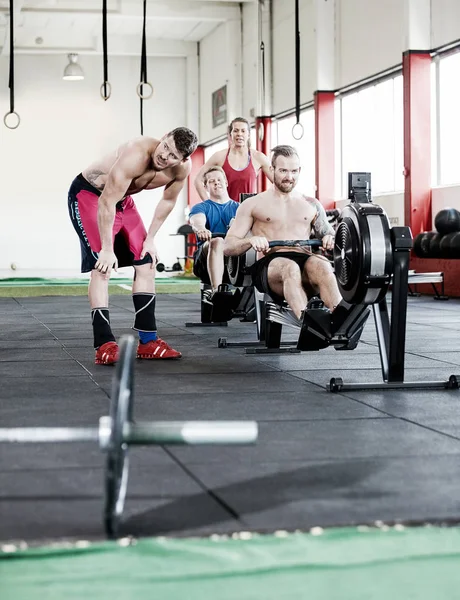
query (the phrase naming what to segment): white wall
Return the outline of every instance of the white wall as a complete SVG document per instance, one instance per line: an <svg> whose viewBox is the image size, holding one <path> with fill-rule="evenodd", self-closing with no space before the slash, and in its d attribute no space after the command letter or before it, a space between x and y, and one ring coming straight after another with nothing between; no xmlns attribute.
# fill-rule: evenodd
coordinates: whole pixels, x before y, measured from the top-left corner
<svg viewBox="0 0 460 600"><path fill-rule="evenodd" d="M340 88L382 71L402 62L405 26L403 0L336 0L337 37L336 44L336 88Z"/></svg>
<svg viewBox="0 0 460 600"><path fill-rule="evenodd" d="M460 185L453 185L451 186L447 186L437 187L432 189L432 230L435 230L434 222L436 215L441 209L448 208L453 208L460 210Z"/></svg>
<svg viewBox="0 0 460 600"><path fill-rule="evenodd" d="M228 124L234 117L242 116L242 100L243 96L242 81L242 45L241 24L240 20L226 22L219 26L200 43L200 142L203 143L226 134ZM227 122L214 128L212 121L212 93L227 84Z"/></svg>
<svg viewBox="0 0 460 600"><path fill-rule="evenodd" d="M453 185L451 186L443 186L432 188L432 223L431 228L435 231L434 221L436 216L439 211L445 208L455 208L460 211L460 185ZM374 196L372 202L383 207L389 218L391 226L405 226L404 207L404 193L385 194ZM342 208L348 204L349 200L343 199L336 201L336 208Z"/></svg>
<svg viewBox="0 0 460 600"><path fill-rule="evenodd" d="M404 193L400 193L384 194L372 197L373 203L382 207L385 211L388 217L391 227L396 226L404 226ZM335 204L336 208L342 209L351 202L347 199L340 199L342 200L337 200Z"/></svg>
<svg viewBox="0 0 460 600"><path fill-rule="evenodd" d="M243 4L243 41L242 48L243 86L244 92L242 100L242 115L251 120L251 112L256 116L263 116L258 113L259 99L259 63L260 59L258 17L258 2L247 2ZM265 50L265 60L267 61L270 48L267 46ZM267 85L270 81L267 77Z"/></svg>
<svg viewBox="0 0 460 600"><path fill-rule="evenodd" d="M431 20L432 24L431 31L431 48L436 48L456 40L460 39L460 2L457 0L431 0Z"/></svg>
<svg viewBox="0 0 460 600"><path fill-rule="evenodd" d="M273 113L275 114L295 107L295 25L294 2L286 2L286 0L273 0L272 8L273 15ZM300 0L300 13L299 17L300 23L300 42L301 46L300 59L301 74L300 79L300 102L305 103L311 101L316 87L316 76L314 18L314 0Z"/></svg>
<svg viewBox="0 0 460 600"><path fill-rule="evenodd" d="M65 56L17 55L15 70L16 95L15 106L22 119L18 130L9 130L1 124L0 149L1 178L0 199L2 210L0 222L0 273L10 269L11 262L17 264L16 276L31 270L38 276L45 271L79 272L80 258L79 242L67 213L67 192L73 178L92 161L118 144L140 134L139 105L136 89L139 78L139 58L113 57L109 63L109 79L112 85L112 97L105 103L98 94L102 79L102 58L83 56L80 61L85 73L85 80L72 82L63 81L62 76L67 60ZM144 134L156 137L177 126L186 124L185 59L163 59L149 59L148 68L149 78L155 89L154 97L144 103ZM167 265L183 253L182 238L170 237L184 221L185 192L159 235L160 255ZM139 195L138 205L145 222L149 223L161 192L154 190ZM9 109L8 58L0 59L0 81L5 82L0 91L0 113L2 117Z"/></svg>
<svg viewBox="0 0 460 600"><path fill-rule="evenodd" d="M400 64L408 35L406 0L327 0L335 4L334 28L335 32L335 79L333 89L341 88ZM200 43L200 140L204 143L225 134L225 126L212 128L211 93L226 83L228 84L228 121L239 113L250 119L251 109L257 109L259 99L259 54L257 2L243 4L243 38L241 47L242 61L240 65L240 32L239 23L231 22L216 29ZM294 3L283 0L272 0L272 60L273 90L271 115L295 108L295 34ZM317 55L317 29L318 0L300 0L301 64L301 103L312 102L314 92L318 88L317 75L325 58ZM431 0L431 48L460 38L460 0Z"/></svg>

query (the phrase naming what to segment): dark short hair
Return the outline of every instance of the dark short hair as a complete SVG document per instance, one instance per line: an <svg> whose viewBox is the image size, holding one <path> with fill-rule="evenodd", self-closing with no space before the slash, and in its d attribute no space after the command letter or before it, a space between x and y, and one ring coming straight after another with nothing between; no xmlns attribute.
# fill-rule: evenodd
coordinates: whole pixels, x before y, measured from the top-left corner
<svg viewBox="0 0 460 600"><path fill-rule="evenodd" d="M212 173L213 172L218 172L222 174L225 181L228 186L228 181L225 172L222 167L221 167L217 165L213 165L206 170L203 176L203 182L205 186L207 184L207 180L208 174Z"/></svg>
<svg viewBox="0 0 460 600"><path fill-rule="evenodd" d="M174 140L174 143L178 152L183 155L184 159L188 158L195 150L198 144L198 139L195 133L189 129L184 127L178 127L168 133L166 137L172 136Z"/></svg>
<svg viewBox="0 0 460 600"><path fill-rule="evenodd" d="M289 145L278 145L271 150L273 154L272 155L271 164L274 169L278 156L282 156L288 158L295 156L299 157L297 150L293 147Z"/></svg>

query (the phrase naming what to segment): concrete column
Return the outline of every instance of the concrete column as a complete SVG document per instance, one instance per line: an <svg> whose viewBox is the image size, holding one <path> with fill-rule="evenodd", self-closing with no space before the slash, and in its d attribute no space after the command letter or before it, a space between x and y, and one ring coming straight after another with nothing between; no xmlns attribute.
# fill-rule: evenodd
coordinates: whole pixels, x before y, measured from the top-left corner
<svg viewBox="0 0 460 600"><path fill-rule="evenodd" d="M336 4L335 0L314 0L316 41L316 50L313 64L316 72L316 91L314 95L315 123L315 172L316 196L327 209L334 207L335 182L335 157L334 110L335 96L333 92L335 88L335 18Z"/></svg>
<svg viewBox="0 0 460 600"><path fill-rule="evenodd" d="M405 197L404 204L405 224L410 226L414 237L422 231L431 229L431 74L430 37L431 25L430 0L404 0L405 50L403 54L404 106L404 153Z"/></svg>
<svg viewBox="0 0 460 600"><path fill-rule="evenodd" d="M414 237L419 233L431 229L431 132L430 109L431 85L431 57L429 52L408 50L403 54L404 104L404 162L405 184L404 204L405 224L410 226Z"/></svg>
<svg viewBox="0 0 460 600"><path fill-rule="evenodd" d="M270 158L271 142L271 129L272 121L271 117L257 117L255 125L256 133L256 148ZM257 192L259 193L268 189L270 183L265 174L260 170L257 181Z"/></svg>
<svg viewBox="0 0 460 600"><path fill-rule="evenodd" d="M403 54L404 101L404 138L405 194L404 200L405 216L405 224L410 226L414 239L420 232L432 230L431 188L431 55L429 50L431 46L431 27L430 0L404 0L405 32L405 50ZM460 265L458 261L438 259L422 259L411 255L410 268L420 272L433 272L442 271L444 274L445 294L460 297ZM419 288L421 292L432 294L431 286L425 285Z"/></svg>
<svg viewBox="0 0 460 600"><path fill-rule="evenodd" d="M199 79L200 75L199 70L198 46L196 44L195 52L187 55L186 62L186 112L187 122L186 126L198 135L199 131Z"/></svg>
<svg viewBox="0 0 460 600"><path fill-rule="evenodd" d="M258 15L257 19L258 41L258 58L257 62L258 70L257 114L255 122L256 136L256 149L262 152L269 157L272 145L271 140L271 129L272 121L271 117L265 115L271 115L272 99L272 46L271 23L271 2L268 0L258 0ZM260 172L257 181L257 192L259 193L268 189L270 183L264 173Z"/></svg>

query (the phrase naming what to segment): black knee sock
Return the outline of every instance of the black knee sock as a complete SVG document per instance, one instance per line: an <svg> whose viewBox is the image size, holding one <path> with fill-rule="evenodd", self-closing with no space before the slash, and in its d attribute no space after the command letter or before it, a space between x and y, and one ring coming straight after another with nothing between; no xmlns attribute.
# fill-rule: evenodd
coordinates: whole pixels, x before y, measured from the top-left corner
<svg viewBox="0 0 460 600"><path fill-rule="evenodd" d="M112 332L110 325L109 308L96 308L91 310L91 314L93 327L94 343L94 347L97 348L109 341L115 341L115 338Z"/></svg>
<svg viewBox="0 0 460 600"><path fill-rule="evenodd" d="M133 300L135 311L135 318L133 328L134 330L146 332L153 332L157 330L155 316L155 294L149 293L135 293L133 296Z"/></svg>

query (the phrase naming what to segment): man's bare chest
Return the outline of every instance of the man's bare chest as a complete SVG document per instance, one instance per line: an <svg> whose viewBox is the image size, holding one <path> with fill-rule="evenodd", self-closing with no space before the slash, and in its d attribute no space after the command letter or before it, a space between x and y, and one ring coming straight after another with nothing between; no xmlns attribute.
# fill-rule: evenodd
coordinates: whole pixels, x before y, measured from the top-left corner
<svg viewBox="0 0 460 600"><path fill-rule="evenodd" d="M258 207L254 212L254 218L261 223L271 224L275 226L281 226L297 224L309 226L314 218L316 213L311 206L304 202L288 207L284 207L273 205L269 205L262 207Z"/></svg>
<svg viewBox="0 0 460 600"><path fill-rule="evenodd" d="M138 177L133 179L128 189L128 192L133 193L148 189L153 189L167 185L173 178L172 174L169 169L161 172L150 170Z"/></svg>

